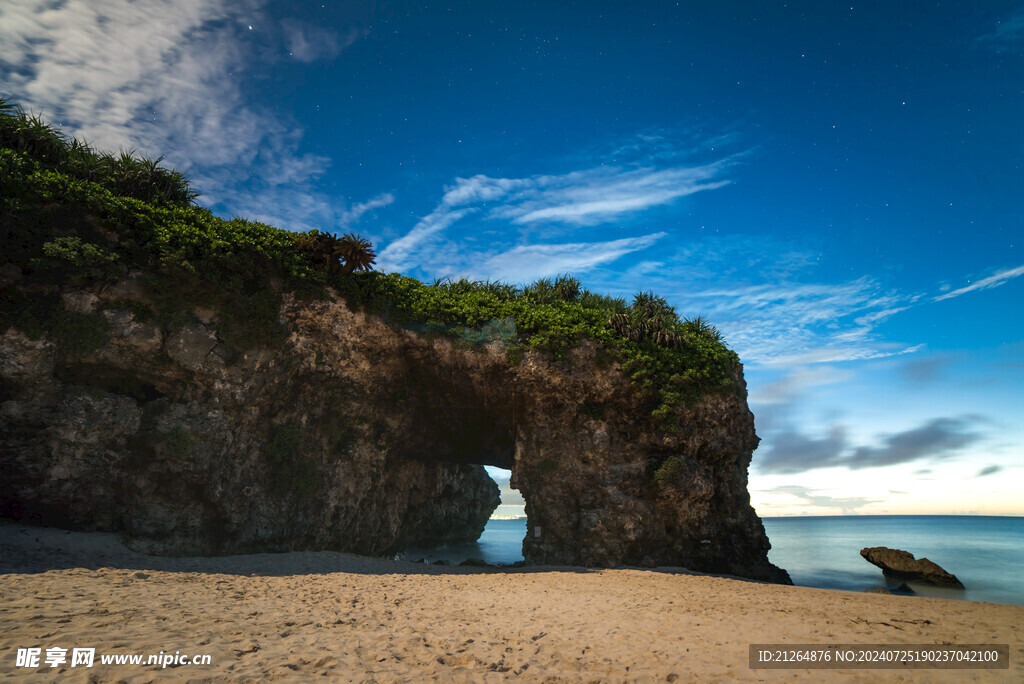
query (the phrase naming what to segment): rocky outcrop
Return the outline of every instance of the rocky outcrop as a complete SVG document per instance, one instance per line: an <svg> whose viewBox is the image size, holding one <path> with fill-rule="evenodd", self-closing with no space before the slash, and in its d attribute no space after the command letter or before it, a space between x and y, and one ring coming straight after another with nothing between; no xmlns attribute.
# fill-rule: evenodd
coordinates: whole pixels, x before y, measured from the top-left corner
<svg viewBox="0 0 1024 684"><path fill-rule="evenodd" d="M575 351L571 364L591 372L558 374L558 384L551 386L551 368L540 359L531 359L517 379L524 392L523 420L517 432L516 457L511 484L524 494L529 525L523 553L529 559L552 564L597 565L622 562L644 566L672 565L788 583L788 575L766 561L769 545L762 523L750 506L746 471L758 440L745 399L745 386L739 372L735 379L742 392L728 397L710 396L698 406L682 411L679 431L658 432L636 419L641 409L633 387L619 373L596 370L593 347L583 347Z"/></svg>
<svg viewBox="0 0 1024 684"><path fill-rule="evenodd" d="M916 559L913 554L902 550L883 547L871 547L860 550L861 556L870 563L882 569L884 576L934 585L964 589L964 586L956 576L946 571L938 565L926 558Z"/></svg>
<svg viewBox="0 0 1024 684"><path fill-rule="evenodd" d="M106 340L90 352L71 351L46 335L34 340L15 326L0 335L0 515L50 524L122 532L136 549L170 554L325 549L384 555L408 546L475 539L498 501L498 489L481 468L487 464L512 469L513 485L524 495L529 519L523 554L531 562L582 565L672 565L788 583L788 576L767 561L768 540L747 494L747 468L757 441L739 368L733 395L711 396L679 413L675 430L660 430L648 419L651 403L596 343L581 344L560 361L532 351L511 363L500 338L471 344L455 337L412 331L348 309L339 298L303 303L285 296L280 322L290 333L281 344L240 349L226 343L217 314L196 307L189 315L160 318L146 314L160 308L138 275L101 291L62 291L64 306L101 323Z"/></svg>

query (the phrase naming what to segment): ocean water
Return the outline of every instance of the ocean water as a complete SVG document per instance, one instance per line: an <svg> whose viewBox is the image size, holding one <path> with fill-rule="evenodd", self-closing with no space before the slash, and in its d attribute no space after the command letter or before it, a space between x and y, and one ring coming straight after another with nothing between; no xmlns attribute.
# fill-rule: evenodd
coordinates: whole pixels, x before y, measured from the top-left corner
<svg viewBox="0 0 1024 684"><path fill-rule="evenodd" d="M466 544L452 544L430 548L411 548L406 550L403 555L407 560L416 560L422 558L428 562L444 560L454 564L470 558L481 559L493 565L508 565L523 560L522 543L527 531L527 522L525 518L516 519L493 519L489 520L478 542Z"/></svg>
<svg viewBox="0 0 1024 684"><path fill-rule="evenodd" d="M909 583L915 594L926 596L1018 605L1024 605L1024 517L943 516L836 516L817 517L764 518L763 522L772 545L768 558L775 564L788 570L796 585L857 591L888 586L880 570L863 559L859 553L860 549L871 546L886 546L907 551L919 558L926 557L957 576L967 589L956 590Z"/></svg>
<svg viewBox="0 0 1024 684"><path fill-rule="evenodd" d="M886 582L880 570L863 559L858 552L867 546L887 546L912 552L917 558L927 557L958 577L966 587L965 591L910 584L916 595L1018 605L1024 604L1024 517L932 516L837 516L820 517L763 518L764 524L773 547L768 556L773 563L788 570L795 584L801 586L858 591L895 586ZM521 545L526 533L526 519L490 520L478 542L427 549L410 549L404 554L407 559L444 560L457 563L468 558L478 558L493 564L509 564L522 560Z"/></svg>

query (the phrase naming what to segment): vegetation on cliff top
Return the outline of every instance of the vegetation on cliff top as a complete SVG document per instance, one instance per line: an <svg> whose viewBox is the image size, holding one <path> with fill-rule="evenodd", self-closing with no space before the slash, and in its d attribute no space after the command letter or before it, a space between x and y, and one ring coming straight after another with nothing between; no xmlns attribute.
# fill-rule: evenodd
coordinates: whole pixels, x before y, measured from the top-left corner
<svg viewBox="0 0 1024 684"><path fill-rule="evenodd" d="M513 321L512 334L504 337L513 362L527 349L540 349L559 357L583 339L597 340L606 354L618 358L632 381L651 391L654 418L670 422L675 408L709 392L730 391L738 357L724 345L716 329L701 319L682 320L665 300L649 292L638 293L631 303L586 291L574 277L542 279L528 286L448 280L427 284L399 274L372 272L374 254L370 243L352 234L340 237L317 231L298 233L239 218L223 219L194 204L195 194L182 174L126 152L116 156L95 151L80 141L70 140L41 120L0 98L0 236L3 242L3 260L19 267L21 286L0 293L0 317L34 335L49 330L77 342L67 351L85 352L103 340L100 321L84 342L67 329L90 327L54 310L53 285L91 286L120 280L131 270L145 271L161 323L170 328L197 305L219 311L219 333L235 346L275 343L286 333L278 319L283 291L302 297L322 296L330 286L343 295L350 306L363 308L395 323L445 331L472 330L496 321Z"/></svg>

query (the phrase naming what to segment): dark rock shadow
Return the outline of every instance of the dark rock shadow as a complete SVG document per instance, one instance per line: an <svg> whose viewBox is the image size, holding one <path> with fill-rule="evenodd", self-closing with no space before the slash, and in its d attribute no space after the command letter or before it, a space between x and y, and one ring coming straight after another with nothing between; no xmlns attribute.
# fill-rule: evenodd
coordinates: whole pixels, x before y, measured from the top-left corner
<svg viewBox="0 0 1024 684"><path fill-rule="evenodd" d="M263 577L274 576L319 575L339 573L386 575L499 574L559 571L563 572L586 573L595 569L565 566L475 566L441 565L326 551L306 552L262 553L242 555L197 557L171 557L150 555L131 551L112 533L71 531L50 527L38 527L7 519L0 519L0 575L44 573L48 571L77 569L94 570L109 569L185 573L200 573Z"/></svg>

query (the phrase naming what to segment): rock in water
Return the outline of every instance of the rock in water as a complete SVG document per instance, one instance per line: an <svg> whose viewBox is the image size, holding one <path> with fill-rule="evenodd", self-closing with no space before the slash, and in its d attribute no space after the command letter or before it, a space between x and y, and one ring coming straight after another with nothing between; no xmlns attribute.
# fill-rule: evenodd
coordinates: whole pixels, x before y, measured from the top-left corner
<svg viewBox="0 0 1024 684"><path fill-rule="evenodd" d="M958 578L927 558L915 559L914 555L906 551L884 547L871 547L860 550L861 556L867 561L880 568L886 576L941 586L960 588L965 588Z"/></svg>

